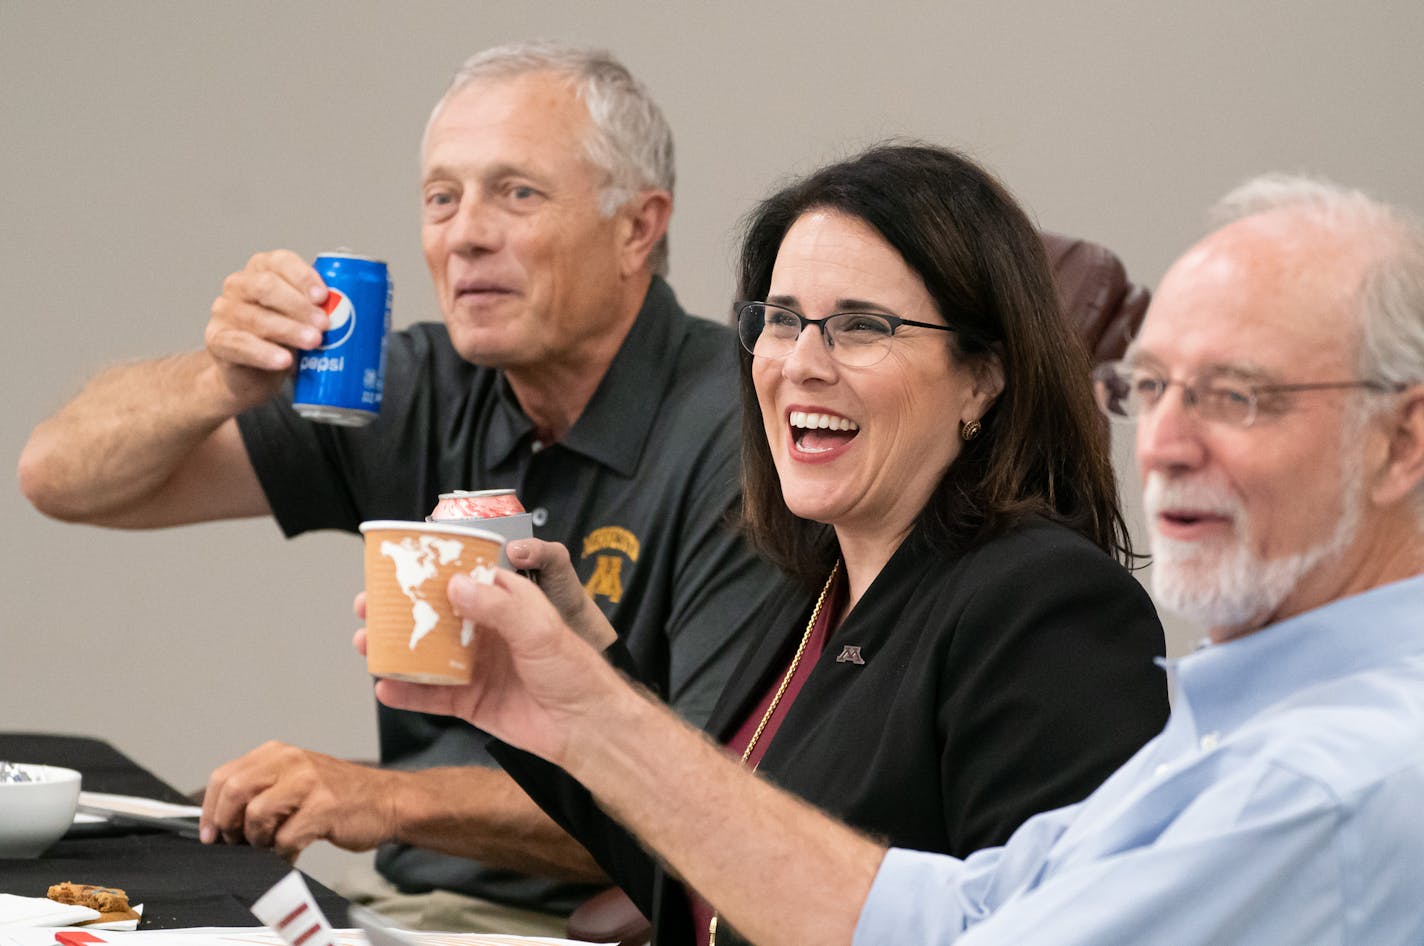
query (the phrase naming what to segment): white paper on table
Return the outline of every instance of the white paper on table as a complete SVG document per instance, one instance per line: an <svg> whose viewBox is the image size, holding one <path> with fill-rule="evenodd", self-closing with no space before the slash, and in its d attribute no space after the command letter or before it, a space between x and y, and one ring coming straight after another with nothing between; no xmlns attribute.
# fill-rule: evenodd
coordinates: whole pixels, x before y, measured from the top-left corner
<svg viewBox="0 0 1424 946"><path fill-rule="evenodd" d="M79 905L59 903L44 897L31 897L0 893L0 927L16 925L28 927L61 927L96 919L101 915L98 911Z"/></svg>
<svg viewBox="0 0 1424 946"><path fill-rule="evenodd" d="M201 815L202 807L194 805L170 803L143 797L85 791L80 791L78 804L104 809L116 813L162 818L196 817Z"/></svg>
<svg viewBox="0 0 1424 946"><path fill-rule="evenodd" d="M277 936L278 944L264 943L260 946L316 946L323 943L332 946L519 946L523 944L539 944L543 946L582 946L574 941L547 938L457 933L433 933L399 930L375 912L354 906L349 911L352 919L364 927L365 932L353 930L334 931L312 895L300 871L295 868L263 894L251 907L252 912L267 926L265 931Z"/></svg>
<svg viewBox="0 0 1424 946"><path fill-rule="evenodd" d="M126 932L101 931L92 933L99 940L112 946L284 946L283 940L274 930L264 927L205 927L170 930L149 930ZM590 946L586 943L553 938L492 934L413 931L398 931L400 937L420 946ZM0 927L0 946L56 946L54 936L55 928L23 927ZM331 932L335 946L372 946L365 933L358 929L336 929Z"/></svg>
<svg viewBox="0 0 1424 946"><path fill-rule="evenodd" d="M78 904L65 904L42 897L25 897L8 894L0 894L0 931L10 925L22 927L61 928L80 926L87 930L129 931L136 930L139 922L138 918L123 919L101 923L92 922L102 915L99 911ZM143 904L136 904L131 907L141 918L143 911Z"/></svg>

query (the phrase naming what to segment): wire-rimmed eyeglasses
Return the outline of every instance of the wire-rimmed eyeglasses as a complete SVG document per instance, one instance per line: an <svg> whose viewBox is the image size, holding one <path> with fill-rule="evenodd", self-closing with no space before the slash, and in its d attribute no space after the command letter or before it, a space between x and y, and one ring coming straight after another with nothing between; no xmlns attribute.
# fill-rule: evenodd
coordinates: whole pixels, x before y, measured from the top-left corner
<svg viewBox="0 0 1424 946"><path fill-rule="evenodd" d="M1239 428L1250 427L1262 412L1281 413L1290 407L1281 397L1297 392L1359 389L1382 394L1397 393L1405 389L1405 384L1361 379L1308 383L1264 384L1224 371L1209 372L1189 380L1170 380L1154 369L1121 362L1110 362L1099 365L1093 372L1094 394L1099 407L1110 419L1134 422L1160 402L1170 386L1182 387L1184 406L1205 420Z"/></svg>
<svg viewBox="0 0 1424 946"><path fill-rule="evenodd" d="M951 326L916 321L874 312L836 312L819 319L808 318L793 310L776 304L757 302L740 302L736 306L739 337L744 348L754 356L774 360L783 359L790 354L802 332L810 325L819 329L829 354L836 362L849 367L869 367L881 361L889 352L896 332L902 325L951 332L958 331Z"/></svg>

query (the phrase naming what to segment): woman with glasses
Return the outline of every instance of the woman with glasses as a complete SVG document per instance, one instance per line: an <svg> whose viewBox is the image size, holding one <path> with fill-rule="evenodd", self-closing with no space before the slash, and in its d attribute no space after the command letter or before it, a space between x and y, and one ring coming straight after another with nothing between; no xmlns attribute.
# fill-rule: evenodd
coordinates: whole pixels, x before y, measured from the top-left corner
<svg viewBox="0 0 1424 946"><path fill-rule="evenodd" d="M1027 816L1080 800L1163 725L1167 711L1164 678L1152 659L1163 652L1162 630L1148 597L1123 566L1133 554L1117 500L1105 429L1094 405L1086 356L1062 319L1046 257L1035 228L992 176L953 152L931 147L882 147L822 170L774 195L753 212L742 252L737 322L742 345L744 529L769 560L794 578L794 586L764 607L766 633L746 654L707 727L743 763L847 822L901 846L961 855L1004 841ZM733 931L716 931L712 908L663 873L574 783L531 756L496 748L514 777L589 849L656 924L659 943L740 941Z"/></svg>

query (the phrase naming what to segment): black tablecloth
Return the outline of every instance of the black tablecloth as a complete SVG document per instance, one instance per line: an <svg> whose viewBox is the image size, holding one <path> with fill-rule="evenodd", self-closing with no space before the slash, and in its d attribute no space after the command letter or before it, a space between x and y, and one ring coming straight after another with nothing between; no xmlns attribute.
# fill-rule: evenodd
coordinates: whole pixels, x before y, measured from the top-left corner
<svg viewBox="0 0 1424 946"><path fill-rule="evenodd" d="M36 860L0 858L0 892L43 897L51 884L67 881L117 887L126 890L132 902L145 904L140 929L260 925L248 907L291 869L272 852L241 846L207 845L166 832L130 829L109 835L65 837ZM65 766L82 772L84 790L143 796L176 803L187 802L181 794L104 741L79 737L26 733L0 733L0 760ZM306 882L334 927L349 927L345 900L309 877Z"/></svg>

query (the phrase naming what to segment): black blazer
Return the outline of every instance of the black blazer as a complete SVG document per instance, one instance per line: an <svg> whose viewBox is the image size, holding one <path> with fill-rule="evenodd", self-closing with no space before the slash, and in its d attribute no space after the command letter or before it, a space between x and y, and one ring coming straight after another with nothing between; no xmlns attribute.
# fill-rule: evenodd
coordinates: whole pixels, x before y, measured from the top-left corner
<svg viewBox="0 0 1424 946"><path fill-rule="evenodd" d="M1128 572L1078 533L1041 519L1031 519L956 557L938 552L912 534L835 631L758 766L762 776L893 846L962 855L1003 842L1028 816L1081 800L1164 725L1168 711L1164 674L1153 662L1164 650L1163 631L1147 594ZM593 803L586 790L551 765L501 745L494 753L531 796L587 847L609 874L654 921L656 943L692 942L686 892ZM767 605L767 633L750 645L712 715L707 730L725 742L785 671L810 614L814 596L783 590ZM864 664L837 660L847 646L857 647ZM724 926L718 943L742 941Z"/></svg>

